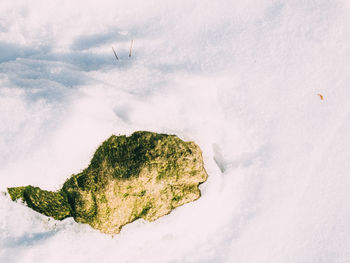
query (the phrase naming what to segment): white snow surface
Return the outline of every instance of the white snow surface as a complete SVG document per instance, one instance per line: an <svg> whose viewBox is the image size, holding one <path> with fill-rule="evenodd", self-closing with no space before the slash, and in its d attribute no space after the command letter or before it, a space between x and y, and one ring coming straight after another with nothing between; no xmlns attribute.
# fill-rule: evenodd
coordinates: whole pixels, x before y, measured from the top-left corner
<svg viewBox="0 0 350 263"><path fill-rule="evenodd" d="M202 196L198 201L183 206L155 222L137 221L124 227L119 235L110 236L68 219L61 221L49 220L19 202L12 202L7 195L0 195L0 262L172 262L297 263L350 262L350 1L344 0L255 0L240 1L222 0L209 1L177 0L80 1L58 0L1 0L0 9L0 192L11 186L34 185L51 190L59 189L68 177L86 168L98 145L112 134L130 134L138 129L174 134L185 140L195 141L202 149L209 180L201 186ZM132 56L128 58L130 41L134 40ZM118 54L119 61L113 56L112 45Z"/></svg>

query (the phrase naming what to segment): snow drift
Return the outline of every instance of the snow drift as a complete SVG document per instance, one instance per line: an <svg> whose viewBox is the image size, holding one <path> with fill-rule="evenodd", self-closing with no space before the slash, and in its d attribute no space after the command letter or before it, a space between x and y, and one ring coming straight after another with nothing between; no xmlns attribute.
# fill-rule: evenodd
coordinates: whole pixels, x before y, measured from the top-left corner
<svg viewBox="0 0 350 263"><path fill-rule="evenodd" d="M78 225L68 219L61 222L50 221L19 203L12 203L7 196L0 196L0 262L7 262L261 262L348 262L350 258L349 160L350 150L349 80L350 6L347 1L197 1L77 1L73 3L65 0L50 2L38 0L29 1L3 1L0 7L0 189L5 192L6 187L33 184L52 191L71 174L86 166L98 145L112 134L131 134L136 129L175 134L185 140L195 141L202 149L208 181L200 187L203 195L200 200L175 210L172 214L152 223L139 220L124 228L120 235L113 237L101 234L85 225ZM128 56L131 39L135 41L132 56ZM119 62L115 59L111 46L117 51Z"/></svg>

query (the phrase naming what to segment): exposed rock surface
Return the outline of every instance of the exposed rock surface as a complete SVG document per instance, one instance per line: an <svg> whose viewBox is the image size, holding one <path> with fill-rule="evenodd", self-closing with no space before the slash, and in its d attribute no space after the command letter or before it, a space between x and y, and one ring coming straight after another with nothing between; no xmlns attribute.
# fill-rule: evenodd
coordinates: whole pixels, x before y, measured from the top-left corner
<svg viewBox="0 0 350 263"><path fill-rule="evenodd" d="M111 234L119 233L122 226L139 218L152 221L171 212L171 210L186 203L197 200L200 196L199 184L207 180L207 175L203 165L201 150L194 142L185 142L174 135L159 134L150 132L141 131L133 133L130 137L113 135L100 146L95 153L89 166L79 174L73 175L66 181L61 189L56 192L47 191L31 186L7 188L12 200L22 199L30 207L36 211L59 220L72 216L77 222L86 223L103 232Z"/></svg>

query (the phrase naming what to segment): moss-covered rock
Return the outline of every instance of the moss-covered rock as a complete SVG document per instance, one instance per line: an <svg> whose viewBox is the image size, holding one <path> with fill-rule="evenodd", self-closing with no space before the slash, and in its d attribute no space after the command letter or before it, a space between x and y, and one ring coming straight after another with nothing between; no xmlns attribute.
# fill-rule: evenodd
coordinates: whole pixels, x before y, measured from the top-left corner
<svg viewBox="0 0 350 263"><path fill-rule="evenodd" d="M150 132L141 131L133 133L130 137L113 135L102 144L95 153L89 166L79 174L73 175L67 180L59 191L55 192L46 191L32 186L7 188L12 200L22 199L31 208L45 215L61 220L67 217L73 217L77 222L86 223L103 232L112 234L119 233L122 226L139 218L152 221L171 212L171 210L186 203L197 200L200 196L199 184L205 181L207 177L204 167L200 148L193 142L185 142L174 135L159 134Z"/></svg>

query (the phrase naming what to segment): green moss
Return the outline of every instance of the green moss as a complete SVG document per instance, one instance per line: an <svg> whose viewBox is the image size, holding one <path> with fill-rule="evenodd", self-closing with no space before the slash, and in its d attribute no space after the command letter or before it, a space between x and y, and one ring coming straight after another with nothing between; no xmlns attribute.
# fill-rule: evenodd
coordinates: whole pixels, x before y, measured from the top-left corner
<svg viewBox="0 0 350 263"><path fill-rule="evenodd" d="M148 211L150 210L152 206L151 204L147 204L142 210L138 216L137 217L137 218L141 218L147 215Z"/></svg>
<svg viewBox="0 0 350 263"><path fill-rule="evenodd" d="M13 201L20 198L27 203L28 206L34 210L45 215L53 217L55 219L61 220L67 217L71 216L71 208L66 197L59 192L54 192L42 190L38 187L29 186L25 187L8 188L8 191Z"/></svg>
<svg viewBox="0 0 350 263"><path fill-rule="evenodd" d="M23 199L23 193L26 187L13 187L11 188L7 188L8 192L10 196L13 201L20 199Z"/></svg>
<svg viewBox="0 0 350 263"><path fill-rule="evenodd" d="M172 199L173 202L176 202L181 200L181 196L174 196Z"/></svg>
<svg viewBox="0 0 350 263"><path fill-rule="evenodd" d="M185 203L195 200L200 196L198 185L206 180L207 176L203 166L201 152L198 146L191 142L184 142L174 135L168 135L142 131L133 133L130 137L112 135L97 149L88 167L80 173L73 175L64 182L62 189L57 192L46 191L34 186L7 188L12 200L22 199L30 207L36 211L59 220L72 216L77 222L86 223L106 233L118 233L122 226L139 218L153 220L168 213L174 208Z"/></svg>
<svg viewBox="0 0 350 263"><path fill-rule="evenodd" d="M115 178L122 178L126 179L139 174L140 168L150 157L150 151L155 148L156 142L165 136L165 135L143 132L136 132L129 137L123 136L112 136L106 141L102 145L96 152L92 160L88 170L99 168L101 168L101 164L103 163L108 167L104 167L104 169L109 168Z"/></svg>
<svg viewBox="0 0 350 263"><path fill-rule="evenodd" d="M140 212L134 214L133 217L132 221L136 220L137 219L146 217L147 214L152 207L152 204L150 203L145 203L147 204L143 207L142 208Z"/></svg>
<svg viewBox="0 0 350 263"><path fill-rule="evenodd" d="M107 200L105 195L103 195L101 196L99 201L102 203L107 203Z"/></svg>
<svg viewBox="0 0 350 263"><path fill-rule="evenodd" d="M139 194L140 197L142 197L146 194L146 190L142 190Z"/></svg>

